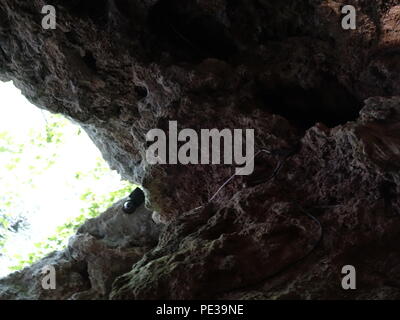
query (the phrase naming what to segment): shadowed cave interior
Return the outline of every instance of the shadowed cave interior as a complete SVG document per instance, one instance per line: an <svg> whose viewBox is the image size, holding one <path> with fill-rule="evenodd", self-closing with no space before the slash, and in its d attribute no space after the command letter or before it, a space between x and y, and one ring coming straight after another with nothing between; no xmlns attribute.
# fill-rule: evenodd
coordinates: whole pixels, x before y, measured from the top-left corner
<svg viewBox="0 0 400 320"><path fill-rule="evenodd" d="M146 201L129 214L123 212L124 199L119 200L101 215L84 223L65 249L54 253L23 270L0 280L0 299L112 299L116 300L177 299L267 300L272 299L341 299L345 300L400 299L400 255L396 244L400 241L400 136L400 75L399 34L400 9L397 0L353 1L358 17L356 30L343 30L341 8L347 1L197 0L174 0L54 1L59 18L57 30L42 30L35 19L40 16L40 1L0 0L0 37L1 41L0 74L2 80L13 80L27 98L38 106L67 116L79 123L98 147L106 161L125 178L142 187ZM180 128L254 129L256 147L277 151L257 157L254 176L233 178L210 203L204 204L232 174L232 166L178 165L151 165L146 160L146 133L155 128L165 129L169 121L177 121ZM57 269L58 288L50 292L40 287L40 269L50 264ZM357 271L357 290L344 290L341 284L343 266L353 265Z"/></svg>

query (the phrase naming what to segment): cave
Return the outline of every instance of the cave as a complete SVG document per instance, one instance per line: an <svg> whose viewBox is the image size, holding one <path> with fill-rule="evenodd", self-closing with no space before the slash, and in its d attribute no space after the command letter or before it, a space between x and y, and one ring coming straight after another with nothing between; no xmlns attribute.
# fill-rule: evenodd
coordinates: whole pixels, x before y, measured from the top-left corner
<svg viewBox="0 0 400 320"><path fill-rule="evenodd" d="M278 85L272 89L267 89L260 87L259 94L264 102L271 112L282 116L295 126L302 130L306 130L313 126L319 122L331 127L343 124L347 122L356 120L363 106L362 102L358 98L352 94L343 86L333 79L326 77L320 85L315 88L305 89L300 86L292 86Z"/></svg>
<svg viewBox="0 0 400 320"><path fill-rule="evenodd" d="M63 250L56 251L27 267L0 279L0 300L367 300L400 299L400 255L398 250L400 209L400 53L400 8L397 0L353 1L358 17L356 30L344 30L341 26L343 0L329 1L235 1L227 0L209 1L181 0L53 1L58 16L56 30L42 30L42 1L0 0L0 80L13 82L30 102L40 108L66 116L85 130L112 169L143 190L144 202L129 210L130 197L119 199L99 216L84 222ZM165 130L169 121L177 121L181 127L198 132L202 129L254 129L255 173L246 177L234 175L235 164L151 164L146 158L148 132L153 129ZM53 291L42 287L42 269L54 267L57 283ZM356 290L345 283L349 276L341 271L356 271Z"/></svg>

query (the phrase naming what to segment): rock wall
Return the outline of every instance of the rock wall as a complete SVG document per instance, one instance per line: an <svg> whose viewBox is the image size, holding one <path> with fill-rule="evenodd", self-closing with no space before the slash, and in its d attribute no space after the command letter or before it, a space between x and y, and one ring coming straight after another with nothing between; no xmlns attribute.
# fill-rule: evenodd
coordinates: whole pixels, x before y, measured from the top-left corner
<svg viewBox="0 0 400 320"><path fill-rule="evenodd" d="M143 186L148 201L136 220L119 222L121 202L99 217L104 223L87 222L64 252L53 254L37 264L0 281L0 298L47 299L192 299L196 298L259 299L367 299L400 298L400 258L396 244L400 237L399 180L400 130L400 7L397 0L301 0L229 0L145 0L52 0L57 12L57 30L43 30L41 25L43 1L0 0L0 79L14 81L28 99L39 107L65 115L82 126L100 149L105 159L126 178ZM167 129L169 120L176 120L180 128L254 128L256 137L256 151L267 148L276 152L256 156L256 173L247 177L237 177L219 193L212 203L206 202L233 172L232 166L176 165L150 165L145 161L146 133L153 128ZM38 281L38 269L50 262L61 270L59 291L43 292ZM343 30L341 8L345 3L357 7L357 30ZM357 270L357 290L344 291L341 286L343 265L354 265ZM154 210L164 225L155 225L150 218Z"/></svg>

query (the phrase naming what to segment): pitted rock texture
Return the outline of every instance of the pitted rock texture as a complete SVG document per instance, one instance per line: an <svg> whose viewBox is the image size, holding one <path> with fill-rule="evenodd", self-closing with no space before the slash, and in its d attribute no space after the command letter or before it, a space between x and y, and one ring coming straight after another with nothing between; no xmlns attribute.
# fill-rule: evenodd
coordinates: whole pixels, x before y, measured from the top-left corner
<svg viewBox="0 0 400 320"><path fill-rule="evenodd" d="M360 120L332 129L321 124L307 131L303 139L300 151L289 159L276 180L245 188L234 195L227 203L210 206L199 212L191 212L170 224L162 234L158 247L146 254L142 260L133 266L133 270L117 279L113 286L112 299L143 299L156 298L191 299L195 298L258 299L400 299L399 275L400 259L397 243L400 239L400 213L398 199L400 145L396 135L400 113L400 98L393 98L370 98L361 112ZM341 270L344 265L354 265L357 271L357 291L344 291L341 286L342 275ZM320 226L312 217L319 221Z"/></svg>
<svg viewBox="0 0 400 320"><path fill-rule="evenodd" d="M110 292L112 284L116 277L122 275L130 270L133 264L140 260L145 253L157 244L159 235L162 225L156 225L151 218L151 212L142 205L131 216L122 212L122 205L125 200L121 200L97 218L90 219L81 226L76 235L71 238L66 249L61 252L55 252L32 266L24 269L0 280L0 299L83 299L107 299ZM56 276L56 290L43 290L42 281L49 272L42 272L45 266L51 266L55 268Z"/></svg>
<svg viewBox="0 0 400 320"><path fill-rule="evenodd" d="M400 32L398 0L293 0L285 1L263 0L186 0L54 0L58 19L57 30L42 30L41 23L43 1L0 0L0 76L2 80L12 80L33 103L40 107L66 115L84 128L102 152L105 159L126 178L144 187L150 215L154 211L166 225L155 248L149 249L156 233L149 233L150 243L145 243L148 227L124 229L113 212L105 216L109 227L88 223L69 245L80 253L73 258L88 263L88 275L71 295L75 298L150 299L160 298L309 299L327 298L364 299L400 298L398 239L400 224L399 202ZM154 128L167 129L169 120L178 121L179 128L208 129L255 129L256 151L265 148L284 151L256 157L256 172L250 177L237 177L219 193L214 202L198 210L234 171L231 166L173 165L149 165L145 159L147 131ZM344 291L341 287L343 265L354 265L358 272L357 291ZM341 9L347 3L357 8L357 30L342 30ZM19 285L32 277L16 278L5 279ZM267 179L279 163L283 167L273 179ZM128 248L122 253L113 246L115 242ZM28 276L34 267L22 272ZM92 289L82 290L89 282ZM0 297L13 298L11 293ZM55 294L53 298L67 297Z"/></svg>

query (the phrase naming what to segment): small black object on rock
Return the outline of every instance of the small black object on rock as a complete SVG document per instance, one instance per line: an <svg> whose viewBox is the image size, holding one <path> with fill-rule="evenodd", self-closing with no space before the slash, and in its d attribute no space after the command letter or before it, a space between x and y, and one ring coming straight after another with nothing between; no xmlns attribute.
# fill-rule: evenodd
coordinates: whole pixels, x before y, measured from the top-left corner
<svg viewBox="0 0 400 320"><path fill-rule="evenodd" d="M145 196L143 192L140 188L136 188L129 196L127 201L123 204L123 209L124 213L129 214L130 214L134 213L139 206L143 204L145 200Z"/></svg>

